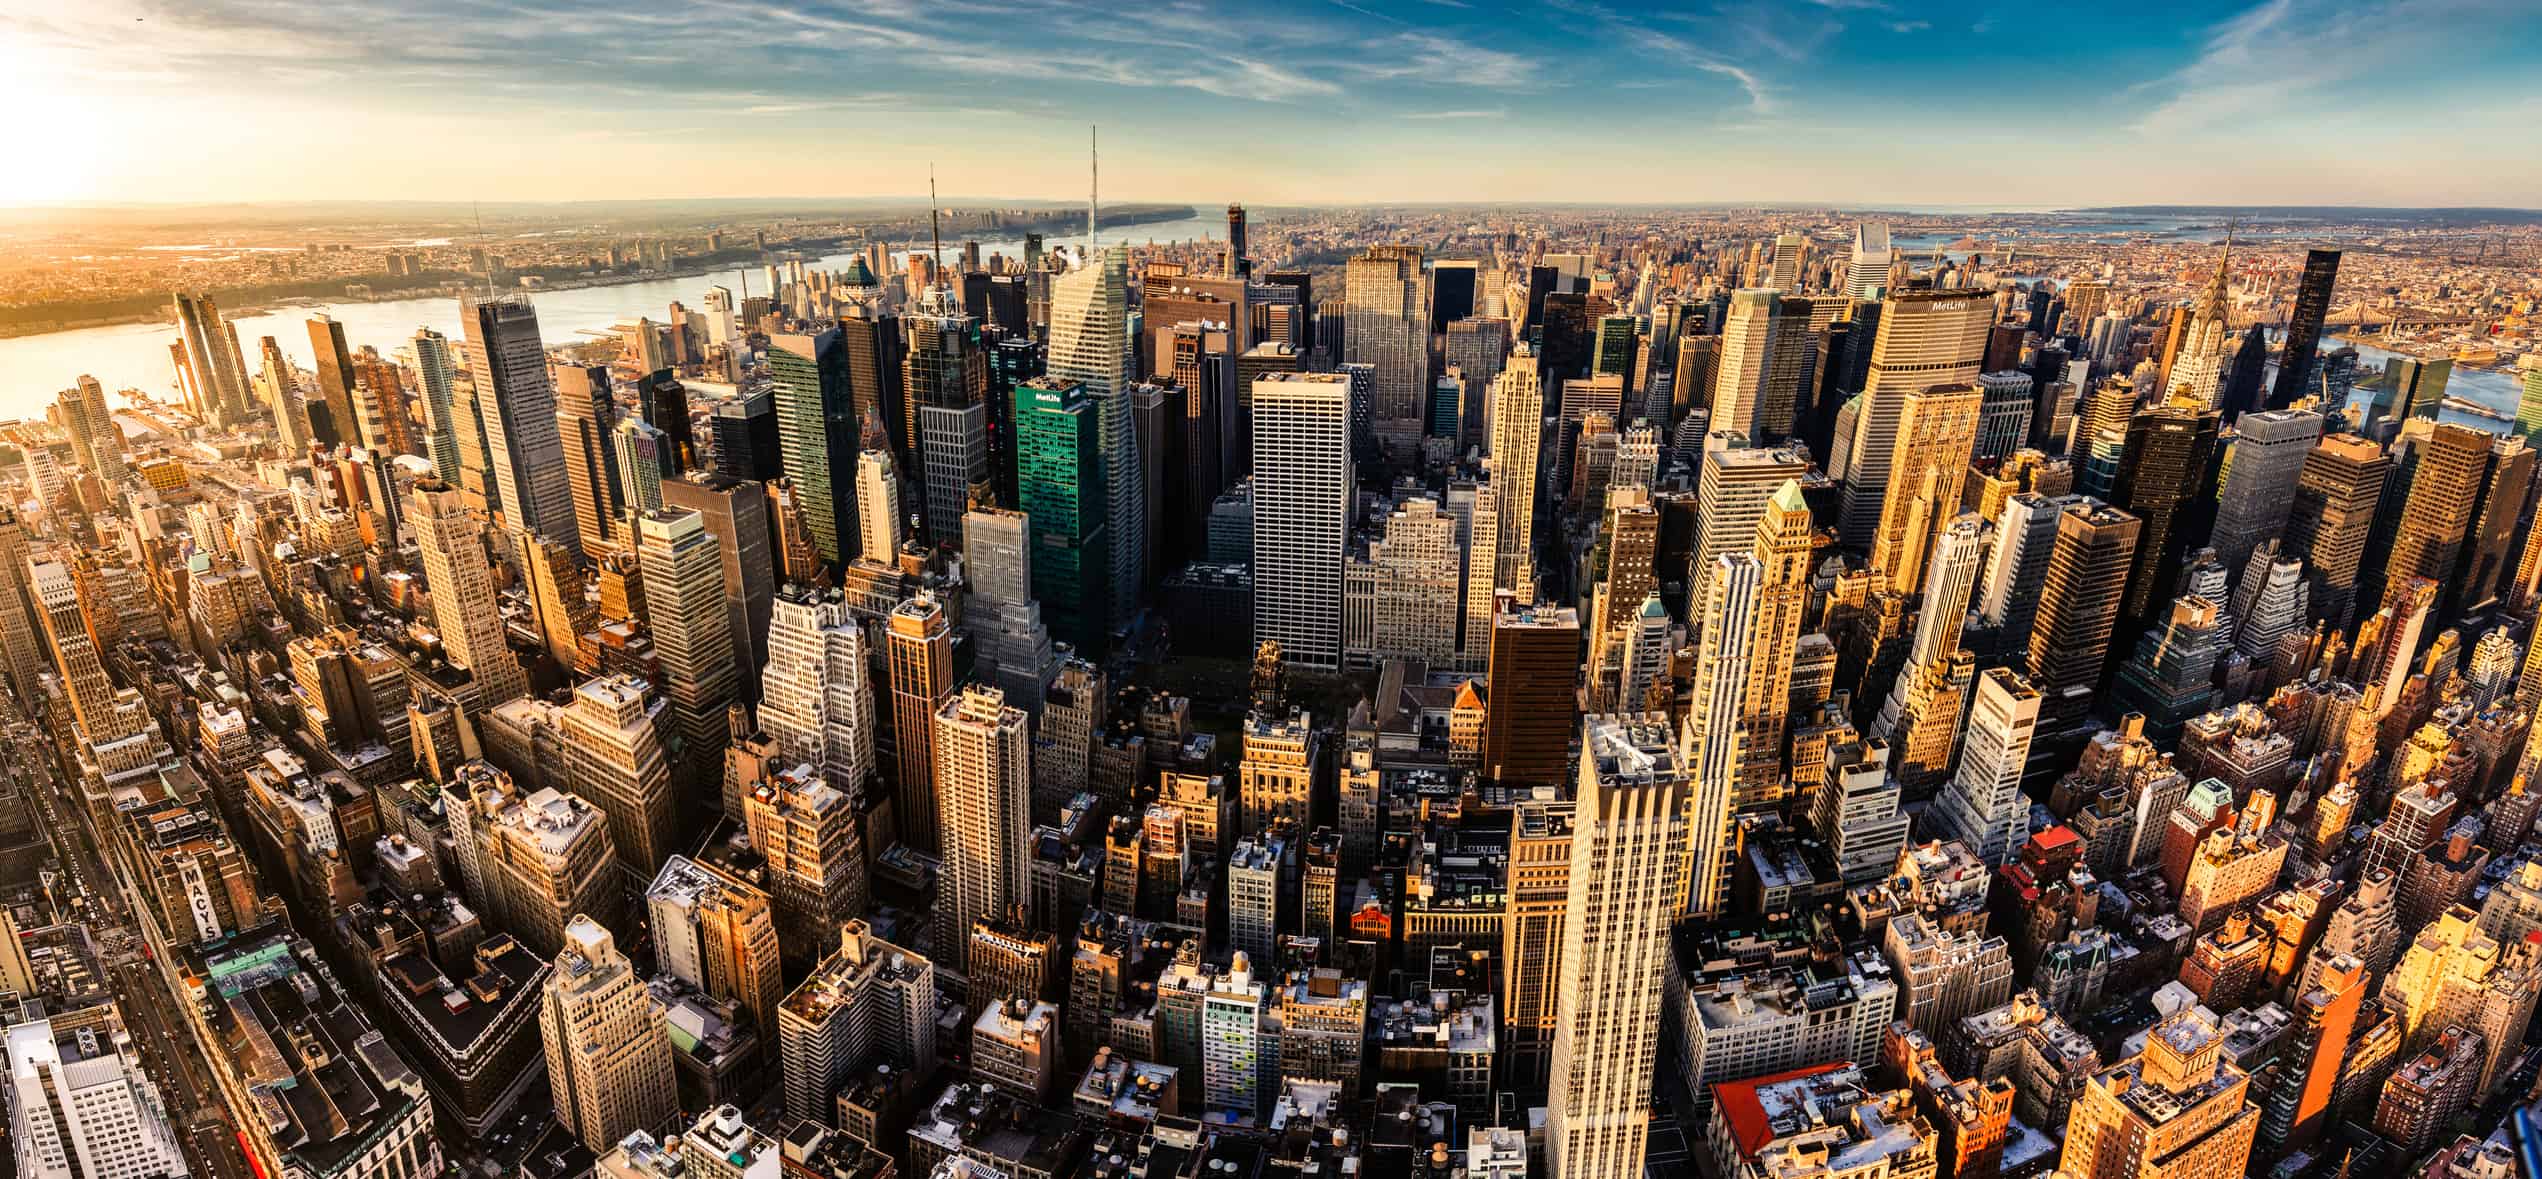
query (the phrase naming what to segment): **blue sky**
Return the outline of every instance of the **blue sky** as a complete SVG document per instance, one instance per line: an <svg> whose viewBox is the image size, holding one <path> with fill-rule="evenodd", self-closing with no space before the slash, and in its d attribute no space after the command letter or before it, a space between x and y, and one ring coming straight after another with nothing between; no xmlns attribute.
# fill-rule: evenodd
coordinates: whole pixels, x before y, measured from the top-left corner
<svg viewBox="0 0 2542 1179"><path fill-rule="evenodd" d="M946 194L1071 199L1083 194L1085 125L1103 125L1105 190L1112 198L1299 203L1441 200L1805 201L2007 205L2170 202L2541 204L2542 5L2530 0L2261 0L2247 4L1766 0L1633 4L1610 0L1340 0L1009 3L1005 0L680 0L74 0L0 0L0 104L41 113L0 201L908 195L922 192L931 160Z"/></svg>

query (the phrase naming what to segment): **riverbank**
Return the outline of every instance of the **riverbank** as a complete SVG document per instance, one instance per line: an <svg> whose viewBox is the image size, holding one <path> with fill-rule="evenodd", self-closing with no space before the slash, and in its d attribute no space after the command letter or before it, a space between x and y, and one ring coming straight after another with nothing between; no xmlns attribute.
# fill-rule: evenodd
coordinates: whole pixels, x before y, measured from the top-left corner
<svg viewBox="0 0 2542 1179"><path fill-rule="evenodd" d="M506 287L504 291L563 291L698 278L796 256L824 257L873 239L870 235L797 240L762 251L734 250L684 260L671 268L597 274L529 272L540 280L532 285ZM447 279L437 284L382 286L387 276L347 277L336 290L238 299L236 290L208 292L221 305L224 316L233 319L299 307L397 302L425 298L456 298L478 287L477 281L450 271ZM0 322L0 341L92 329L172 322L165 293L142 296L149 304L128 311L71 318ZM1198 212L1189 206L1128 208L1101 216L1101 228L1116 229L1195 220ZM1082 225L1082 219L1057 218L1001 228L1000 233L1066 235ZM895 225L884 228L903 232L884 238L897 243L923 241L923 235L908 238L909 227ZM345 288L366 287L358 296Z"/></svg>

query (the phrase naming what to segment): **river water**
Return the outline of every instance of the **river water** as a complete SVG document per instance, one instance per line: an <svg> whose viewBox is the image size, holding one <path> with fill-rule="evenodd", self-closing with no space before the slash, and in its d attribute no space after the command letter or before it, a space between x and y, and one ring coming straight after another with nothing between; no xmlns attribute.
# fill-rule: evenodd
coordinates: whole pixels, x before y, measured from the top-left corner
<svg viewBox="0 0 2542 1179"><path fill-rule="evenodd" d="M168 348L178 337L172 323L137 323L0 339L0 419L42 417L46 403L83 374L93 375L111 392L131 388L171 401L176 375ZM272 335L286 355L305 368L315 364L305 321L321 311L344 323L348 344L355 350L366 344L391 355L422 327L433 327L456 341L462 336L460 305L455 297L438 295L385 301L294 304L259 313L231 316L249 373L259 369L259 337ZM742 269L689 276L534 292L543 339L553 345L647 315L660 322L675 299L695 309L708 287L722 285L739 294L746 288ZM1104 240L1142 243L1224 239L1224 220L1190 218L1105 229ZM1014 239L980 239L982 257L997 253L1020 258L1024 242ZM1082 246L1083 233L1045 235L1045 249ZM808 263L814 269L842 269L854 255L842 252ZM764 295L767 285L758 266L749 268L748 290ZM947 242L947 259L958 257L960 242Z"/></svg>

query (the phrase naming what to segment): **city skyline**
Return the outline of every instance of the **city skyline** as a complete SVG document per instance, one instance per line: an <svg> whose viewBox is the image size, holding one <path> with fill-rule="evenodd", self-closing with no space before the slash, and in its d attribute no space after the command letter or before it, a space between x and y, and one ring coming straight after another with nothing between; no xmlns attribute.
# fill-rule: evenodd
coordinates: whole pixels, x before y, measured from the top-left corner
<svg viewBox="0 0 2542 1179"><path fill-rule="evenodd" d="M0 99L14 99L36 166L0 183L0 205L137 201L678 199L750 193L808 199L914 195L931 160L948 190L1065 201L1084 191L1084 126L1103 125L1106 189L1121 199L1216 200L1234 172L1259 203L1584 200L2034 206L2188 203L2516 206L2542 185L2542 162L2500 150L2537 112L2512 70L2542 46L2542 17L2499 0L2270 0L2248 7L2166 4L2113 29L2089 13L1853 0L1628 9L1580 0L1514 10L1485 0L1363 5L1338 0L1292 11L1194 2L1123 15L1090 4L888 3L757 9L722 2L663 9L574 5L158 3L112 0L67 11L0 15ZM326 145L395 144L347 169ZM185 103L187 135L165 134L170 101ZM2453 135L2419 133L2438 109Z"/></svg>

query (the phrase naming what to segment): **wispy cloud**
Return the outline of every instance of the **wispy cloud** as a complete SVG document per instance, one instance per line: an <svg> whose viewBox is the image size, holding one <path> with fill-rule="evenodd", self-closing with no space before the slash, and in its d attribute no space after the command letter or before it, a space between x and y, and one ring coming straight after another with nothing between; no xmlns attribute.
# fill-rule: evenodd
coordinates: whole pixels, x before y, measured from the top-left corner
<svg viewBox="0 0 2542 1179"><path fill-rule="evenodd" d="M1546 0L1548 7L1580 16L1597 23L1605 34L1619 39L1646 56L1734 80L1747 96L1750 113L1760 115L1773 113L1778 105L1773 90L1759 73L1709 49L1700 47L1685 38L1632 20L1591 0Z"/></svg>
<svg viewBox="0 0 2542 1179"><path fill-rule="evenodd" d="M2265 0L2210 29L2195 58L2174 73L2133 88L2136 93L2160 92L2169 95L2136 120L2134 129L2152 136L2176 135L2240 123L2252 116L2281 111L2300 100L2345 98L2346 86L2398 60L2438 60L2495 32L2501 22L2532 13L2520 0L2380 0L2370 3L2330 3L2325 0ZM2374 45L2373 54L2358 53L2360 44Z"/></svg>
<svg viewBox="0 0 2542 1179"><path fill-rule="evenodd" d="M1453 120L1506 118L1509 112L1504 108L1410 112L1400 117L1412 120Z"/></svg>

